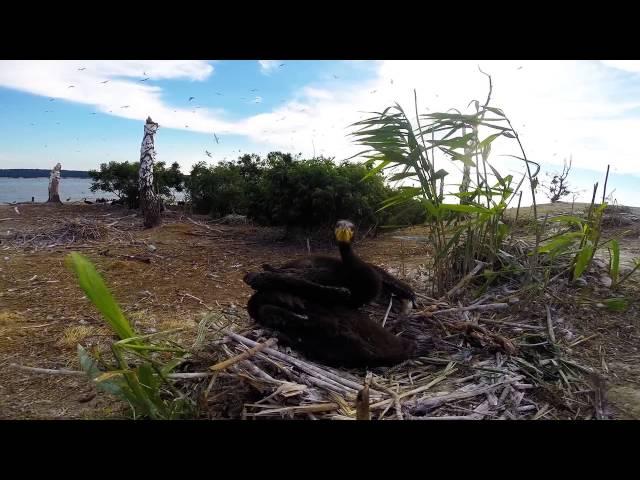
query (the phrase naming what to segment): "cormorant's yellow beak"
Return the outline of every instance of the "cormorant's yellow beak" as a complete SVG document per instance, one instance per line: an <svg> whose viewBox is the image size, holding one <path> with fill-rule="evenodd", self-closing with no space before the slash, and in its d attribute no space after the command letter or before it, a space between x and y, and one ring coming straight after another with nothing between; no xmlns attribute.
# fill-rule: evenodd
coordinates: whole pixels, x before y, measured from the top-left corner
<svg viewBox="0 0 640 480"><path fill-rule="evenodd" d="M350 243L353 237L353 231L349 228L343 227L339 227L335 229L335 236L337 241L339 242Z"/></svg>

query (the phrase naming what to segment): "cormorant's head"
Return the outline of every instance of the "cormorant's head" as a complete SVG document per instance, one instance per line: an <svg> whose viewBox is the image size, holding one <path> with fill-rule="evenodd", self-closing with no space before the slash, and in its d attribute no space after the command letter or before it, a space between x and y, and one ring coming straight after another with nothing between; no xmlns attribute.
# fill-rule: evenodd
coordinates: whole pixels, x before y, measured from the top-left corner
<svg viewBox="0 0 640 480"><path fill-rule="evenodd" d="M334 231L337 242L342 243L351 243L353 239L355 231L355 227L353 223L347 220L339 220L336 224Z"/></svg>

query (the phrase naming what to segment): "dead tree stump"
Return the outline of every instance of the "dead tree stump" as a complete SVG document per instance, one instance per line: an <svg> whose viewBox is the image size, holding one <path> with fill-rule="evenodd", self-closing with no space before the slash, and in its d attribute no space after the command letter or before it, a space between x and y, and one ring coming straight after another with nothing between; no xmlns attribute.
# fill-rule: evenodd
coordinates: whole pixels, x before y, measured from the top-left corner
<svg viewBox="0 0 640 480"><path fill-rule="evenodd" d="M61 164L57 163L53 168L51 172L48 190L48 202L62 203L60 199L59 192L59 187L61 172Z"/></svg>
<svg viewBox="0 0 640 480"><path fill-rule="evenodd" d="M160 126L148 117L144 127L144 136L142 140L139 173L139 181L140 203L143 216L143 223L146 229L161 225L161 205L160 200L157 194L154 190L153 179L153 170L156 154L154 144L154 136Z"/></svg>

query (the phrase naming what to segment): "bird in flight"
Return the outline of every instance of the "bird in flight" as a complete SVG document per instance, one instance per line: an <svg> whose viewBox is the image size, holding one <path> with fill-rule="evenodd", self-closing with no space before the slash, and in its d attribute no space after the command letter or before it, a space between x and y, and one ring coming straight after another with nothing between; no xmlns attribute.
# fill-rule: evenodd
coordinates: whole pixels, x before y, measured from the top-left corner
<svg viewBox="0 0 640 480"><path fill-rule="evenodd" d="M70 86L67 87L69 88L74 88L75 86L74 85L70 85Z"/></svg>
<svg viewBox="0 0 640 480"><path fill-rule="evenodd" d="M189 128L189 126L187 125L185 125L185 128Z"/></svg>
<svg viewBox="0 0 640 480"><path fill-rule="evenodd" d="M191 98L190 96L188 101L191 101L196 98L192 96Z"/></svg>
<svg viewBox="0 0 640 480"><path fill-rule="evenodd" d="M81 67L83 68L78 68L78 71L82 71L86 69L86 67Z"/></svg>
<svg viewBox="0 0 640 480"><path fill-rule="evenodd" d="M377 90L373 90L369 93L373 94L377 92Z"/></svg>
<svg viewBox="0 0 640 480"><path fill-rule="evenodd" d="M338 76L334 74L333 77L335 79L339 79L339 76Z"/></svg>
<svg viewBox="0 0 640 480"><path fill-rule="evenodd" d="M131 107L128 105L124 105L126 106L122 106L119 108L127 108Z"/></svg>
<svg viewBox="0 0 640 480"><path fill-rule="evenodd" d="M258 91L258 89L254 89L256 88L252 89L251 88L250 92L254 92Z"/></svg>
<svg viewBox="0 0 640 480"><path fill-rule="evenodd" d="M95 112L90 113L93 115L94 115L98 114Z"/></svg>
<svg viewBox="0 0 640 480"><path fill-rule="evenodd" d="M105 84L109 82L109 80L106 80L99 83L104 84Z"/></svg>
<svg viewBox="0 0 640 480"><path fill-rule="evenodd" d="M283 63L278 66L281 67L282 67L286 65L287 64Z"/></svg>
<svg viewBox="0 0 640 480"><path fill-rule="evenodd" d="M519 70L520 70L524 67L522 66L520 66L516 69Z"/></svg>
<svg viewBox="0 0 640 480"><path fill-rule="evenodd" d="M51 102L55 100L54 98L50 98L49 101Z"/></svg>
<svg viewBox="0 0 640 480"><path fill-rule="evenodd" d="M147 77L145 76L147 76L146 72L143 72L143 76Z"/></svg>
<svg viewBox="0 0 640 480"><path fill-rule="evenodd" d="M222 96L222 94L218 92L216 92L216 95L221 96Z"/></svg>
<svg viewBox="0 0 640 480"><path fill-rule="evenodd" d="M219 145L219 140L216 134L214 132L214 137L217 145L218 143Z"/></svg>
<svg viewBox="0 0 640 480"><path fill-rule="evenodd" d="M390 79L390 83L393 85L394 82L393 79Z"/></svg>
<svg viewBox="0 0 640 480"><path fill-rule="evenodd" d="M211 153L207 150L205 150L206 155L211 158L212 158L212 157Z"/></svg>
<svg viewBox="0 0 640 480"><path fill-rule="evenodd" d="M145 78L140 80L140 82L144 82L149 80L149 77L147 77Z"/></svg>

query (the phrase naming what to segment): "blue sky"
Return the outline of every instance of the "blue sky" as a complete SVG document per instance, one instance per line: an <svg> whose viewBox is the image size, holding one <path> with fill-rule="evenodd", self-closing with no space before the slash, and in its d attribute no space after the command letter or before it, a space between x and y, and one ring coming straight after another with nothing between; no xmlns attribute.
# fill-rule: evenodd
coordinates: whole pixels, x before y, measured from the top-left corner
<svg viewBox="0 0 640 480"><path fill-rule="evenodd" d="M138 160L143 121L149 114L161 127L156 138L158 161L179 162L185 172L197 161L217 162L247 152L263 154L273 150L322 154L344 159L358 150L346 136L346 126L364 116L362 112L379 111L397 101L408 110L413 110L413 89L417 89L420 111L445 111L450 108L465 109L470 100L486 98L486 78L477 71L478 64L494 78L493 104L504 109L520 133L528 156L543 165L543 171L553 170L572 154L576 189L587 192L593 181L602 181L607 162L613 166L609 184L620 202L640 206L640 164L634 140L640 131L640 61L292 61L284 60L240 61L94 61L0 61L0 168L48 168L60 161L65 169L89 169L111 160ZM501 168L521 172L522 166L498 155L515 153L513 142L503 138L493 147L493 160ZM450 164L451 179L455 181L456 167Z"/></svg>

